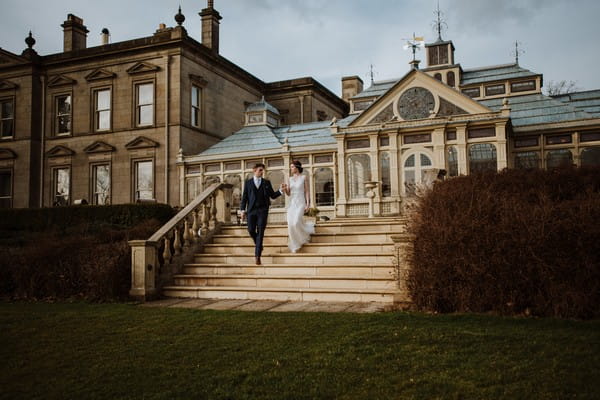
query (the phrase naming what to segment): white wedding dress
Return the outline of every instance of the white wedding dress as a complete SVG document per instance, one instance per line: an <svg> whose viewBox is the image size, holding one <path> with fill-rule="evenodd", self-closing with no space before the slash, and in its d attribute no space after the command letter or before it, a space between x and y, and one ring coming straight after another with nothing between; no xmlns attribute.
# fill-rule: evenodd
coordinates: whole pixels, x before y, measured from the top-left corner
<svg viewBox="0 0 600 400"><path fill-rule="evenodd" d="M313 223L305 223L303 219L304 211L306 206L304 186L305 180L305 176L301 175L297 177L291 177L289 181L290 197L289 206L287 210L288 238L288 246L291 251L295 253L306 243L310 240L310 235L315 233L315 228Z"/></svg>

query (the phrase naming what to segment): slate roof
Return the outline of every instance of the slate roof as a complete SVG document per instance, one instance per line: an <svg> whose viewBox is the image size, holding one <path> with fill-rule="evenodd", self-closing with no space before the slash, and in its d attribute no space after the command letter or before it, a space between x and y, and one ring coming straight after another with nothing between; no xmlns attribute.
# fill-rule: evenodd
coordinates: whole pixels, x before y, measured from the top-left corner
<svg viewBox="0 0 600 400"><path fill-rule="evenodd" d="M272 112L273 114L280 115L279 111L274 106L269 103L265 101L264 97L259 101L251 104L246 108L246 112L259 111L264 111L266 110Z"/></svg>
<svg viewBox="0 0 600 400"><path fill-rule="evenodd" d="M581 111L583 111L596 117L600 118L600 90L592 90L588 91L585 91L555 96L551 97L558 100L562 102L570 105Z"/></svg>
<svg viewBox="0 0 600 400"><path fill-rule="evenodd" d="M393 86L398 82L398 79L391 79L393 80L378 81L374 82L371 86L362 92L352 97L352 99L358 99L362 98L375 96L379 97L389 90Z"/></svg>
<svg viewBox="0 0 600 400"><path fill-rule="evenodd" d="M511 112L510 116L513 127L517 128L532 125L581 120L594 118L594 115L580 110L572 105L542 94L533 94L529 95L519 96L509 98L509 105L511 108ZM502 109L502 98L485 100L479 100L480 103L495 111Z"/></svg>
<svg viewBox="0 0 600 400"><path fill-rule="evenodd" d="M514 64L506 64L473 69L464 69L462 73L462 78L461 85L467 85L509 79L527 77L532 77L540 75L531 71L521 67L517 64L513 63Z"/></svg>
<svg viewBox="0 0 600 400"><path fill-rule="evenodd" d="M227 154L241 152L247 152L276 149L281 148L284 144L287 137L289 147L295 147L309 145L331 145L336 143L335 139L331 134L330 126L332 121L323 121L291 125L272 128L266 125L250 126L246 126L233 134L200 153L201 156L210 155ZM357 117L357 115L352 115L337 121L338 126L345 127Z"/></svg>

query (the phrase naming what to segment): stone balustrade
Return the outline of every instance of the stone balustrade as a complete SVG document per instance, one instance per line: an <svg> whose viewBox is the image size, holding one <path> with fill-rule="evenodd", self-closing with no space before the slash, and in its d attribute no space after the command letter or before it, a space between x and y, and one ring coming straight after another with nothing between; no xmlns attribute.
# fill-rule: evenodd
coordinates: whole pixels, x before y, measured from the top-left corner
<svg viewBox="0 0 600 400"><path fill-rule="evenodd" d="M135 240L129 241L132 251L132 284L129 296L144 301L155 296L160 285L159 278L163 281L168 281L169 277L178 272L182 265L211 238L218 230L221 224L230 222L230 208L232 193L232 185L225 183L215 183L206 189L157 231L147 240Z"/></svg>

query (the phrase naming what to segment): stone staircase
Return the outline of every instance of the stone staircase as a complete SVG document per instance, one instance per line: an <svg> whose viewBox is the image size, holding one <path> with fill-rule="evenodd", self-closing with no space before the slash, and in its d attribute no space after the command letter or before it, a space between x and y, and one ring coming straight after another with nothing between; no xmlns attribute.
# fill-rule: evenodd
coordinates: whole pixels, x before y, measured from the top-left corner
<svg viewBox="0 0 600 400"><path fill-rule="evenodd" d="M163 287L163 294L168 297L268 300L358 302L385 302L392 303L399 300L394 263L394 244L390 236L405 232L405 219L384 217L371 219L364 218L340 219L318 223L310 242L297 253L291 253L287 246L287 225L268 225L265 237L261 266L254 265L254 246L244 226L223 226L219 234L214 235L212 244L204 244L202 253L195 254L193 263L185 264L181 274L176 274L172 285Z"/></svg>

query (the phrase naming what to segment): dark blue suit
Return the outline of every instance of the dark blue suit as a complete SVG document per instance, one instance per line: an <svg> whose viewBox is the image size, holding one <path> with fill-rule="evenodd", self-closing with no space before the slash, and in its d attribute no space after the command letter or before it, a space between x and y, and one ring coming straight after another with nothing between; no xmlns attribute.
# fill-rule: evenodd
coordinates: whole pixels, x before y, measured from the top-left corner
<svg viewBox="0 0 600 400"><path fill-rule="evenodd" d="M240 209L247 212L248 231L255 243L255 256L260 257L262 252L264 233L266 228L270 203L270 199L275 199L283 194L279 191L274 191L271 184L267 179L261 178L261 184L257 189L254 180L254 176L245 182Z"/></svg>

